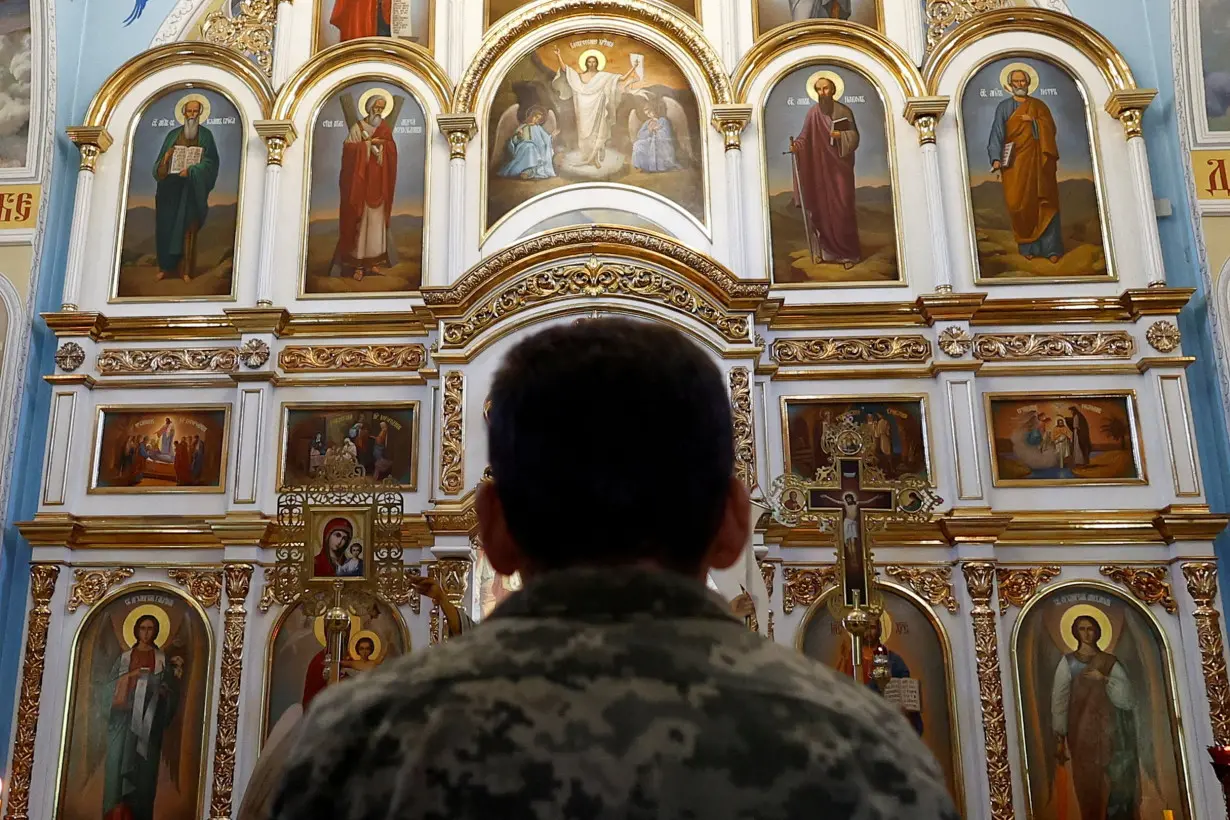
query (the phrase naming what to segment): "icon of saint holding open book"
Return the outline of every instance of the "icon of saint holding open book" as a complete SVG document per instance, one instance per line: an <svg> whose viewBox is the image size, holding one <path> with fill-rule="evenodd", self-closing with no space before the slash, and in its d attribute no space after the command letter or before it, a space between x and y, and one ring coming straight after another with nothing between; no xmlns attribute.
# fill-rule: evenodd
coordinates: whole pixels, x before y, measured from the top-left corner
<svg viewBox="0 0 1230 820"><path fill-rule="evenodd" d="M920 681L911 677L910 669L899 654L885 647L888 656L890 677L882 693L886 699L899 707L920 737L925 727L922 718L921 691ZM872 678L875 654L882 641L887 641L885 624L891 632L892 617L885 611L876 622L869 636L862 646L862 655L859 673L855 676L848 642L839 642L840 650L837 666L844 675L855 677L861 683L879 692L878 684Z"/></svg>
<svg viewBox="0 0 1230 820"><path fill-rule="evenodd" d="M807 79L807 92L816 104L809 109L799 135L791 139L790 148L794 165L794 202L802 209L812 263L838 263L848 270L862 260L856 209L855 161L860 135L852 110L840 101L844 88L844 81L835 71L819 70Z"/></svg>
<svg viewBox="0 0 1230 820"><path fill-rule="evenodd" d="M203 123L209 120L210 102L203 94L192 93L184 96L175 106L176 118L180 125L169 132L164 139L153 172L157 184L155 198L155 241L159 281L173 275L189 283L196 274L197 239L207 217L210 195L217 181L220 161L213 133Z"/></svg>

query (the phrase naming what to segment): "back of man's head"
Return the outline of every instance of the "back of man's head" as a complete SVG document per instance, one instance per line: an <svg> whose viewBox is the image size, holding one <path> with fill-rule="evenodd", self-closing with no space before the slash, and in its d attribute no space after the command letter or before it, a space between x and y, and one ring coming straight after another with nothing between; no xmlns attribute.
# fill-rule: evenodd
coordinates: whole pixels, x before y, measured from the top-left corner
<svg viewBox="0 0 1230 820"><path fill-rule="evenodd" d="M660 324L607 317L554 326L519 343L506 357L491 388L488 425L490 465L508 534L530 566L539 571L577 566L651 563L692 575L699 570L727 510L733 471L732 417L720 371L705 353L680 332Z"/></svg>

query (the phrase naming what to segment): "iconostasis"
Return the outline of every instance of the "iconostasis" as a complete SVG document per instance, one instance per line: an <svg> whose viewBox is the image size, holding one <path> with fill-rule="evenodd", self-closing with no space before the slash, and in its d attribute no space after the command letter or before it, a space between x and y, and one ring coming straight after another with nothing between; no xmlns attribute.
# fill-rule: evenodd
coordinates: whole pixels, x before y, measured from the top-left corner
<svg viewBox="0 0 1230 820"><path fill-rule="evenodd" d="M922 695L907 717L937 756L964 817L1062 817L1110 804L1133 816L1215 817L1224 809L1203 749L1230 741L1230 707L1212 540L1227 523L1205 505L1176 316L1193 292L1166 286L1141 125L1153 96L1106 38L1071 16L1024 6L977 13L909 0L806 2L339 0L273 5L254 1L207 9L179 41L140 54L108 79L70 136L81 154L62 308L43 317L59 339L38 516L18 526L35 550L8 811L66 819L127 805L162 817L233 816L262 745L294 724L322 687L326 637L313 583L368 584L373 593L351 609L342 667L347 678L446 639L441 610L405 582L427 574L478 621L521 583L493 572L476 538L472 493L487 468L482 416L489 383L503 354L528 332L581 317L616 314L675 325L712 353L730 385L738 475L762 498L779 476L837 475L834 496L790 526L764 515L757 528L756 628L768 637L851 673L835 608L837 531L821 522L871 503L872 487L832 458L825 431L852 424L875 446L865 466L939 496L936 514L853 534L870 542L883 643ZM148 725L119 726L134 670L158 681ZM146 749L142 772L121 783L116 762L134 742ZM347 493L394 500L355 506ZM346 493L326 493L344 466Z"/></svg>

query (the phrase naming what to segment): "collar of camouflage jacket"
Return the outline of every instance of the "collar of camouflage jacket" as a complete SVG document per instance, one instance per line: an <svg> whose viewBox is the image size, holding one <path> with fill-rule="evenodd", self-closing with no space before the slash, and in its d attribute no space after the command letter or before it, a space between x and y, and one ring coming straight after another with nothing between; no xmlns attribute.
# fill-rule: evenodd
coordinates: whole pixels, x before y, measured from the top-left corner
<svg viewBox="0 0 1230 820"><path fill-rule="evenodd" d="M710 592L702 582L670 571L603 567L599 568L576 568L546 573L526 583L523 589L508 597L491 613L490 618L521 617L549 617L593 621L617 621L641 618L694 618L737 621L721 598Z"/></svg>

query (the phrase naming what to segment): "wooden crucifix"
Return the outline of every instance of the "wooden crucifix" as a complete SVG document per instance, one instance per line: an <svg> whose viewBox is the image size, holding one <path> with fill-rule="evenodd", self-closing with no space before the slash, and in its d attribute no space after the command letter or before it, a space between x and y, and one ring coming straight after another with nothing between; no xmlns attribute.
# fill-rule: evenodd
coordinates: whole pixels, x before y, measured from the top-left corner
<svg viewBox="0 0 1230 820"><path fill-rule="evenodd" d="M866 486L863 479L863 461L859 459L835 459L838 479L835 487L808 487L808 506L811 511L821 512L837 510L836 536L839 574L842 583L843 605L848 608L857 604L865 607L871 603L873 573L869 539L866 527L867 517L864 513L890 514L896 510L896 492L892 487Z"/></svg>

